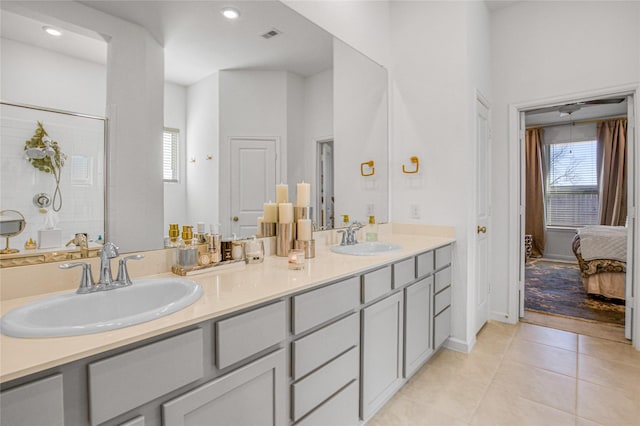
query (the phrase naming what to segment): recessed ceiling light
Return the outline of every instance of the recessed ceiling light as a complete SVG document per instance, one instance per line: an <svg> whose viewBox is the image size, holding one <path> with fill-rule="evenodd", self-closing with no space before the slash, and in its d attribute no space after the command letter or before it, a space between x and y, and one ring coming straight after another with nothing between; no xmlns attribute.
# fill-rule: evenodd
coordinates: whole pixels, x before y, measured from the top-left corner
<svg viewBox="0 0 640 426"><path fill-rule="evenodd" d="M43 26L42 28L45 32L51 36L56 37L60 37L62 34L63 33L59 30L52 27L47 26Z"/></svg>
<svg viewBox="0 0 640 426"><path fill-rule="evenodd" d="M221 10L222 15L226 18L230 20L234 20L240 17L240 12L236 9L232 7L226 7Z"/></svg>

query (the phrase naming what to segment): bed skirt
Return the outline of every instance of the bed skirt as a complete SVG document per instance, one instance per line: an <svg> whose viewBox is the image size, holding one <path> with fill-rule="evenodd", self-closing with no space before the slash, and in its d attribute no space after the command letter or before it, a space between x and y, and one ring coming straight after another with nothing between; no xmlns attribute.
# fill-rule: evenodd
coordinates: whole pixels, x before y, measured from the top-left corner
<svg viewBox="0 0 640 426"><path fill-rule="evenodd" d="M603 272L582 278L585 290L589 294L596 294L611 298L623 300L625 299L625 273L615 272Z"/></svg>

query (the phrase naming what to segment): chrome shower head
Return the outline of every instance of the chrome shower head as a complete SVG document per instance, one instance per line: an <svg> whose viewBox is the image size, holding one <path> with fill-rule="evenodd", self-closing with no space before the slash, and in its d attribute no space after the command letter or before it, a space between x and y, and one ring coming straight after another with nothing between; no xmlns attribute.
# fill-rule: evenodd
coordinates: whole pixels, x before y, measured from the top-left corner
<svg viewBox="0 0 640 426"><path fill-rule="evenodd" d="M40 148L30 148L25 151L27 158L32 159L40 159L45 158L48 154L44 149Z"/></svg>

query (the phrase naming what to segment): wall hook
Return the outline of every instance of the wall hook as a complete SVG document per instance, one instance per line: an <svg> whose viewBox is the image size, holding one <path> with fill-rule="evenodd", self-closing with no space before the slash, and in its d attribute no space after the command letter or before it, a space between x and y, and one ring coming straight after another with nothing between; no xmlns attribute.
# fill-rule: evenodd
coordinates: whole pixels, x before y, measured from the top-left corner
<svg viewBox="0 0 640 426"><path fill-rule="evenodd" d="M206 158L206 160L212 160L212 155L207 155Z"/></svg>
<svg viewBox="0 0 640 426"><path fill-rule="evenodd" d="M195 157L191 157L190 162L190 163L194 163L196 162L196 158Z"/></svg>
<svg viewBox="0 0 640 426"><path fill-rule="evenodd" d="M370 176L374 175L375 171L374 162L373 160L369 160L371 161L361 163L361 175L364 176ZM368 166L370 168L371 172L369 173L365 173L364 168L366 167L364 166Z"/></svg>
<svg viewBox="0 0 640 426"><path fill-rule="evenodd" d="M403 173L408 174L413 174L418 173L419 169L419 160L417 156L412 156L411 158L410 156L410 161L415 164L415 170L408 170L406 169L404 164L402 165L402 169Z"/></svg>

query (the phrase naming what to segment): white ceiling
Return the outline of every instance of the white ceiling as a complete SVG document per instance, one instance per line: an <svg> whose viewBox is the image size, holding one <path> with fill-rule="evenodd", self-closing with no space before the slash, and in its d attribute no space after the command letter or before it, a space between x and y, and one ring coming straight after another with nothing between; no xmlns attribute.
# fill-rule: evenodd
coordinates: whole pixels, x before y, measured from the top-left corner
<svg viewBox="0 0 640 426"><path fill-rule="evenodd" d="M165 79L183 85L190 85L219 70L240 69L287 70L303 76L308 76L332 67L332 36L317 26L278 1L190 1L108 0L104 1L80 1L85 5L147 28L151 35L165 48ZM71 56L82 57L95 62L100 62L96 55L106 59L106 45L103 50L97 48L91 39L83 43L75 40L83 36L67 37L52 41L45 38L41 28L43 23L2 11L2 36L27 43L53 49ZM226 20L219 11L225 6L234 6L242 13L237 21ZM264 39L261 35L275 28L282 33L270 39Z"/></svg>
<svg viewBox="0 0 640 426"><path fill-rule="evenodd" d="M577 121L615 117L626 116L627 110L627 102L625 99L623 102L615 104L589 105L582 105L580 109L572 113L561 116L560 111L539 113L527 112L525 115L526 126L530 126L567 123Z"/></svg>

